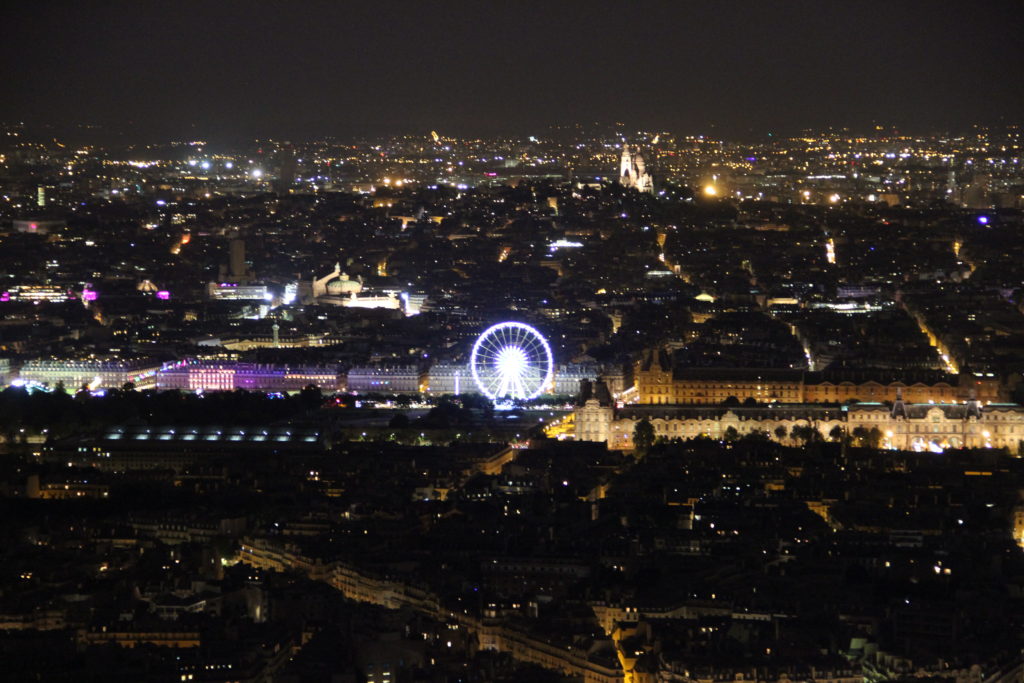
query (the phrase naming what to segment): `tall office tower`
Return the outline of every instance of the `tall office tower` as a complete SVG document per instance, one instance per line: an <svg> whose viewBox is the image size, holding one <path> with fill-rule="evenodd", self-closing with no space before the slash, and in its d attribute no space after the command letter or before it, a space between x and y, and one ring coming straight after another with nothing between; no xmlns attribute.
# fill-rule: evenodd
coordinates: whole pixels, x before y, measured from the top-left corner
<svg viewBox="0 0 1024 683"><path fill-rule="evenodd" d="M236 238L230 241L230 274L232 278L240 278L245 276L246 269L245 264L245 241L240 238Z"/></svg>
<svg viewBox="0 0 1024 683"><path fill-rule="evenodd" d="M249 269L246 263L246 259L245 240L236 234L229 242L229 257L228 264L220 266L220 277L221 281L229 282L235 284L245 284L252 280L254 276L253 272Z"/></svg>
<svg viewBox="0 0 1024 683"><path fill-rule="evenodd" d="M946 189L947 201L959 206L961 200L960 191L957 181L956 169L954 167L952 157L949 161Z"/></svg>
<svg viewBox="0 0 1024 683"><path fill-rule="evenodd" d="M620 181L623 186L635 188L639 191L653 193L653 178L646 170L646 165L644 157L638 146L624 144L620 164Z"/></svg>
<svg viewBox="0 0 1024 683"><path fill-rule="evenodd" d="M294 147L291 143L284 143L278 153L279 166L274 190L280 194L287 193L296 180L297 165Z"/></svg>

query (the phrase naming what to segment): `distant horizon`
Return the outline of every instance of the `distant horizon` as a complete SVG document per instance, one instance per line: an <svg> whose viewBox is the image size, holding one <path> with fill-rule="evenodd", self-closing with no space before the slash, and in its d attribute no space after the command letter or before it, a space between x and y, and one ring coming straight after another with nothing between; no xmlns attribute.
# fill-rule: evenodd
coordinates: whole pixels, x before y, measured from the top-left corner
<svg viewBox="0 0 1024 683"><path fill-rule="evenodd" d="M230 146L265 141L285 141L302 144L330 141L345 143L405 136L429 138L434 129L444 138L467 139L527 138L532 135L552 139L568 136L568 129L578 126L584 135L611 135L613 131L631 141L632 136L643 134L670 134L678 138L702 136L727 142L744 143L764 143L776 139L791 139L807 133L820 134L845 131L863 137L894 135L922 137L965 136L980 130L1003 132L1024 126L1024 118L1019 121L998 120L943 127L904 125L880 122L861 125L826 124L796 128L735 131L718 129L714 125L682 131L668 126L647 127L619 125L615 122L595 122L551 123L546 125L503 130L446 130L444 126L423 128L410 125L390 128L367 126L362 130L324 132L313 135L300 135L284 132L260 134L241 134L227 135L213 131L205 131L195 124L188 126L189 131L143 132L133 123L98 124L94 123L64 124L55 122L10 120L0 121L0 127L21 126L29 136L44 137L53 136L72 143L112 147L154 146L199 140L211 145Z"/></svg>

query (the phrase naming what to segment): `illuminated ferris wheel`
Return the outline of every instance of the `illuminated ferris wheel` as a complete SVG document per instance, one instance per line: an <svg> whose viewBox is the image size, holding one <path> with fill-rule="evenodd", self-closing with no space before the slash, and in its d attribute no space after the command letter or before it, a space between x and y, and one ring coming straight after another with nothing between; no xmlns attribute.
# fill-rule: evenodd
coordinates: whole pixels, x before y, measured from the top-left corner
<svg viewBox="0 0 1024 683"><path fill-rule="evenodd" d="M477 386L482 393L492 400L517 399L529 400L535 398L551 385L553 374L553 357L549 344L535 328L521 322L504 322L492 326L483 332L473 346L470 359L470 368Z"/></svg>

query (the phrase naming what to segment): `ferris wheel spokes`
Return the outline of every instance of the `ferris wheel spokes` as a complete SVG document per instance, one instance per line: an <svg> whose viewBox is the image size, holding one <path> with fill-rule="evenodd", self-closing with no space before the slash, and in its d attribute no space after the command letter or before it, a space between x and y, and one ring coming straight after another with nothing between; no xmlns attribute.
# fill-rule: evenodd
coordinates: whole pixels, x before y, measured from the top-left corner
<svg viewBox="0 0 1024 683"><path fill-rule="evenodd" d="M493 400L504 398L528 400L537 396L550 385L553 372L553 357L546 341L537 330L523 323L507 322L491 326L477 340L473 348L470 361L472 373L480 391Z"/></svg>

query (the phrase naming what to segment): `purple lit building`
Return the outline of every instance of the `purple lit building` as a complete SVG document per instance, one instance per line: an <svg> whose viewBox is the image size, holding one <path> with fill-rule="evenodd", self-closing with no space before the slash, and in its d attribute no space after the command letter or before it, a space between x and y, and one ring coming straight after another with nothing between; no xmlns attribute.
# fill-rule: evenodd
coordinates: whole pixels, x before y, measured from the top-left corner
<svg viewBox="0 0 1024 683"><path fill-rule="evenodd" d="M157 375L157 388L161 390L208 391L229 391L240 389L251 391L282 392L297 392L309 385L314 385L325 391L337 391L343 384L337 367L327 366L301 366L258 364L229 361L210 361L188 360L164 365Z"/></svg>

